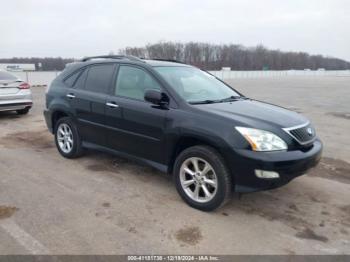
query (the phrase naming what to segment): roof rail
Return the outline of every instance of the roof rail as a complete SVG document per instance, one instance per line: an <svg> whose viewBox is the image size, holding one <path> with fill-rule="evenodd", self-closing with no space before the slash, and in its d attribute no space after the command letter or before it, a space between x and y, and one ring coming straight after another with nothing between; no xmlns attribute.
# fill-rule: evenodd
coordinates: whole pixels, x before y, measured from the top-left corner
<svg viewBox="0 0 350 262"><path fill-rule="evenodd" d="M160 61L164 61L178 63L184 64L186 63L173 59L169 59L155 58L150 58L150 60Z"/></svg>
<svg viewBox="0 0 350 262"><path fill-rule="evenodd" d="M145 62L141 59L137 57L129 55L100 55L102 56L97 56L85 57L80 61L85 62L94 59L125 59L129 59L130 61L143 62L143 63Z"/></svg>

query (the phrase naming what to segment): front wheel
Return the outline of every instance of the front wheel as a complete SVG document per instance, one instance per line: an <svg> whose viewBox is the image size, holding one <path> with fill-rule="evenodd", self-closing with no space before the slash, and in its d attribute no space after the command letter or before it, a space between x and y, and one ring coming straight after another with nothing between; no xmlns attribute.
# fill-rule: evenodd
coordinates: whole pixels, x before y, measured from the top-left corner
<svg viewBox="0 0 350 262"><path fill-rule="evenodd" d="M231 193L231 176L220 154L213 148L206 146L193 146L180 153L176 160L174 168L174 175L177 191L186 203L197 209L205 211L211 211L222 206L229 200Z"/></svg>

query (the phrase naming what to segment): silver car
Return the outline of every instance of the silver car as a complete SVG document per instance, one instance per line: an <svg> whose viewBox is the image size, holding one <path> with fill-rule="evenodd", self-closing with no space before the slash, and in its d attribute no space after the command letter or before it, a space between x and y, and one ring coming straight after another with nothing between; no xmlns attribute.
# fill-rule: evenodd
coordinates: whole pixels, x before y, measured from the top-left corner
<svg viewBox="0 0 350 262"><path fill-rule="evenodd" d="M15 111L19 114L27 114L31 108L33 104L32 99L32 95L29 84L21 80L15 76L9 73L4 71L0 71L0 111Z"/></svg>

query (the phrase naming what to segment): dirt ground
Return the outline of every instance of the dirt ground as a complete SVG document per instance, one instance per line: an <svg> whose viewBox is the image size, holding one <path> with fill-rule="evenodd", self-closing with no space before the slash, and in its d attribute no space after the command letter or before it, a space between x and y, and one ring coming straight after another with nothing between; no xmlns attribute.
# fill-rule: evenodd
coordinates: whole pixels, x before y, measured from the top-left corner
<svg viewBox="0 0 350 262"><path fill-rule="evenodd" d="M52 135L47 131L42 114L44 106L44 88L33 88L35 106L27 116L18 116L13 113L0 113L0 254L350 254L350 78L342 77L286 77L282 78L236 79L229 82L247 96L277 104L302 113L311 119L324 143L324 156L318 167L284 187L275 190L244 195L240 200L234 193L229 204L216 212L204 213L188 207L179 197L169 176L127 160L96 152L88 152L84 157L74 160L68 160L61 157L56 150Z"/></svg>

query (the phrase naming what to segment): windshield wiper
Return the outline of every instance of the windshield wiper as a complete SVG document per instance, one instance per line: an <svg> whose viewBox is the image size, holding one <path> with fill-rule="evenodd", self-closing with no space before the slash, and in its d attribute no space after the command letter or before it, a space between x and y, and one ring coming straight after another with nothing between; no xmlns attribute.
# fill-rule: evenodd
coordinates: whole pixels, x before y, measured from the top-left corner
<svg viewBox="0 0 350 262"><path fill-rule="evenodd" d="M212 100L193 101L188 102L191 104L203 104L220 103L229 102L241 100L245 100L249 98L242 96L230 96L230 97L222 99Z"/></svg>
<svg viewBox="0 0 350 262"><path fill-rule="evenodd" d="M236 101L243 98L240 96L232 96L219 100L221 102L227 102Z"/></svg>
<svg viewBox="0 0 350 262"><path fill-rule="evenodd" d="M189 101L190 104L207 104L216 103L220 101L218 100L203 100L201 101Z"/></svg>
<svg viewBox="0 0 350 262"><path fill-rule="evenodd" d="M230 97L219 100L217 101L222 103L225 102L230 102L242 100L246 100L250 98L248 98L243 96L230 96Z"/></svg>

